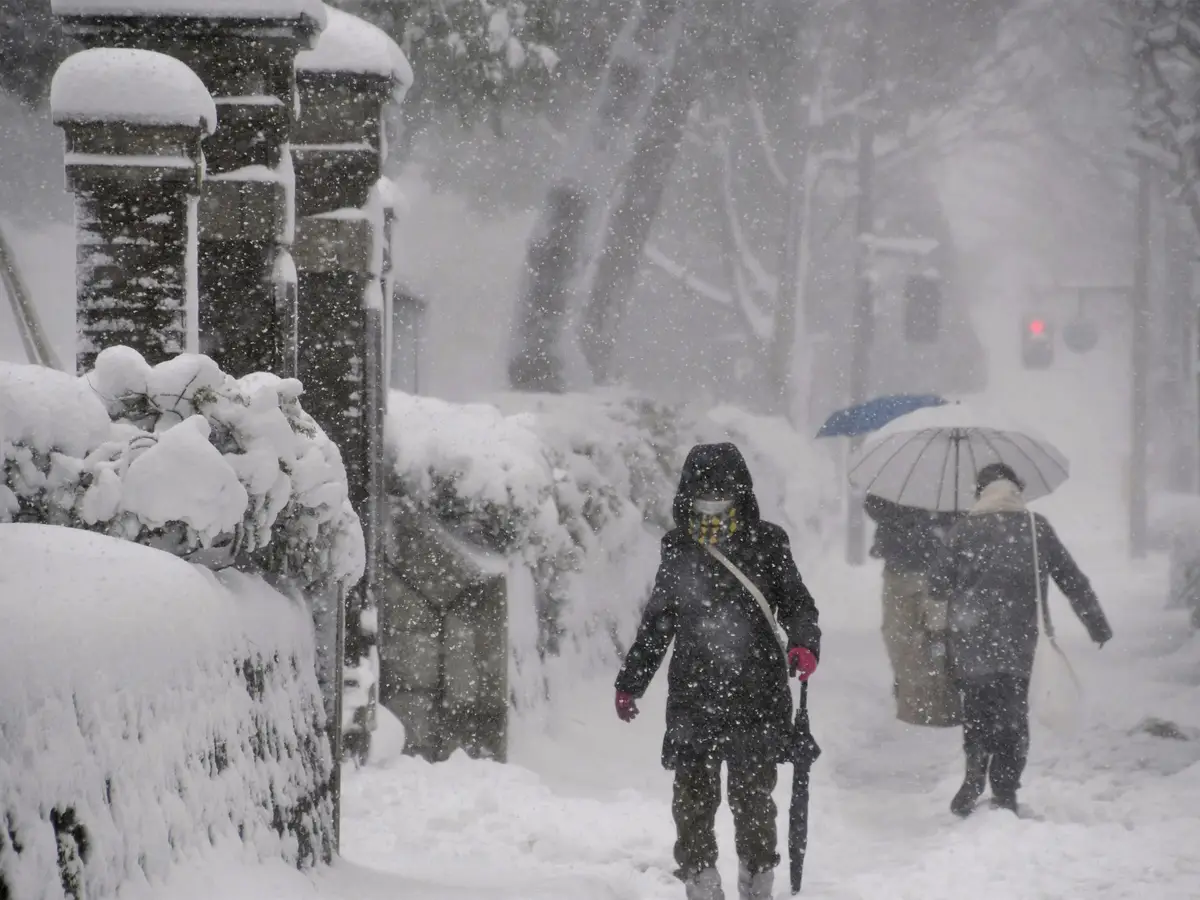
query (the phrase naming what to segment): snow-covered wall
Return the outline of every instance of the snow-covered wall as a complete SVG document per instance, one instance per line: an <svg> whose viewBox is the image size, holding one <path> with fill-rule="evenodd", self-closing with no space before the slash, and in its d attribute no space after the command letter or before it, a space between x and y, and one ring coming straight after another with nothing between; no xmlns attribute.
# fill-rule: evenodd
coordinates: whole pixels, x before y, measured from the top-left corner
<svg viewBox="0 0 1200 900"><path fill-rule="evenodd" d="M0 524L0 749L0 896L32 900L115 896L122 886L159 884L174 863L225 841L241 842L250 858L282 858L302 868L330 857L333 831L329 781L331 762L315 668L310 613L253 577L229 571L215 574L160 551L82 530L32 524Z"/></svg>

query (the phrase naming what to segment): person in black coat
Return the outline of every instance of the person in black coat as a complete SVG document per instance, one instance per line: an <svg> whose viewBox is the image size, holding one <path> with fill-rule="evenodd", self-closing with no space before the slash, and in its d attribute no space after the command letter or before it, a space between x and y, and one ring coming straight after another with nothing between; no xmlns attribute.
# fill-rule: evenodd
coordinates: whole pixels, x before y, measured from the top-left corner
<svg viewBox="0 0 1200 900"><path fill-rule="evenodd" d="M950 807L956 815L969 816L990 779L995 806L1016 812L1018 792L1029 746L1028 696L1039 630L1038 592L1044 597L1052 577L1095 643L1103 647L1113 633L1092 587L1045 517L1028 512L1021 494L1023 485L1010 467L997 462L984 467L977 475L977 503L954 528L932 579L933 594L948 601L948 646L951 670L962 694L966 776ZM1034 540L1037 548L1040 585L1035 581Z"/></svg>
<svg viewBox="0 0 1200 900"><path fill-rule="evenodd" d="M674 504L676 527L663 538L660 568L638 631L615 683L617 714L627 722L637 715L636 700L643 695L671 645L675 648L668 675L668 694L662 766L675 772L673 811L678 836L675 857L690 900L720 900L723 896L715 867L717 855L714 821L720 801L720 767L726 762L740 867L739 886L742 900L768 899L777 863L776 806L772 798L779 763L791 760L795 741L808 737L794 735L788 672L806 680L815 670L821 649L817 609L793 559L784 529L761 519L749 469L735 444L697 444L686 458ZM786 634L786 655L756 598L709 549L717 549L760 590Z"/></svg>

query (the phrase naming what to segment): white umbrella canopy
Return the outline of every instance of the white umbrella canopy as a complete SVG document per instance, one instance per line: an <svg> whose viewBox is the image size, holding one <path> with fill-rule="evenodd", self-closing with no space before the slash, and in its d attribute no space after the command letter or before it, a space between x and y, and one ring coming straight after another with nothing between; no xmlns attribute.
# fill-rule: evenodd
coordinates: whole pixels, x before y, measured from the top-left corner
<svg viewBox="0 0 1200 900"><path fill-rule="evenodd" d="M958 402L943 406L924 409L899 417L869 438L850 462L848 473L851 484L868 493L902 505L943 512L966 511L974 503L976 474L987 464L1000 462L1010 466L1025 485L1024 497L1030 501L1049 494L1069 478L1069 463L1063 454L1046 439L1006 418L1005 414Z"/></svg>

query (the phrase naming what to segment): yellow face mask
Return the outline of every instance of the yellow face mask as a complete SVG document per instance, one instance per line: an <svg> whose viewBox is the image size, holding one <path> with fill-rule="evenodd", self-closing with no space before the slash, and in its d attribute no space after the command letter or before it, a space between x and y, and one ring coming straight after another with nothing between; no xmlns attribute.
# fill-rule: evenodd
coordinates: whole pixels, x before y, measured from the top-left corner
<svg viewBox="0 0 1200 900"><path fill-rule="evenodd" d="M693 514L689 520L689 532L698 543L715 545L737 532L738 525L736 509L730 504L724 512L713 515L706 515L694 509Z"/></svg>

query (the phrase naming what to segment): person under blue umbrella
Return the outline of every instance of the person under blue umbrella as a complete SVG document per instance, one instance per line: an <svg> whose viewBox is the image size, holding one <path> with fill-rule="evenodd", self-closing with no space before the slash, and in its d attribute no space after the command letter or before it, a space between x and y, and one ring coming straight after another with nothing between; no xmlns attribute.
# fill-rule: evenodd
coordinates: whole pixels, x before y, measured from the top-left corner
<svg viewBox="0 0 1200 900"><path fill-rule="evenodd" d="M957 514L933 512L901 505L870 494L865 498L864 511L877 524L870 556L883 560L882 611L882 633L893 676L893 691L897 718L908 724L946 728L960 723L960 703L958 693L947 671L944 638L945 626L944 605L930 600L928 577L937 560L945 537L958 518Z"/></svg>

